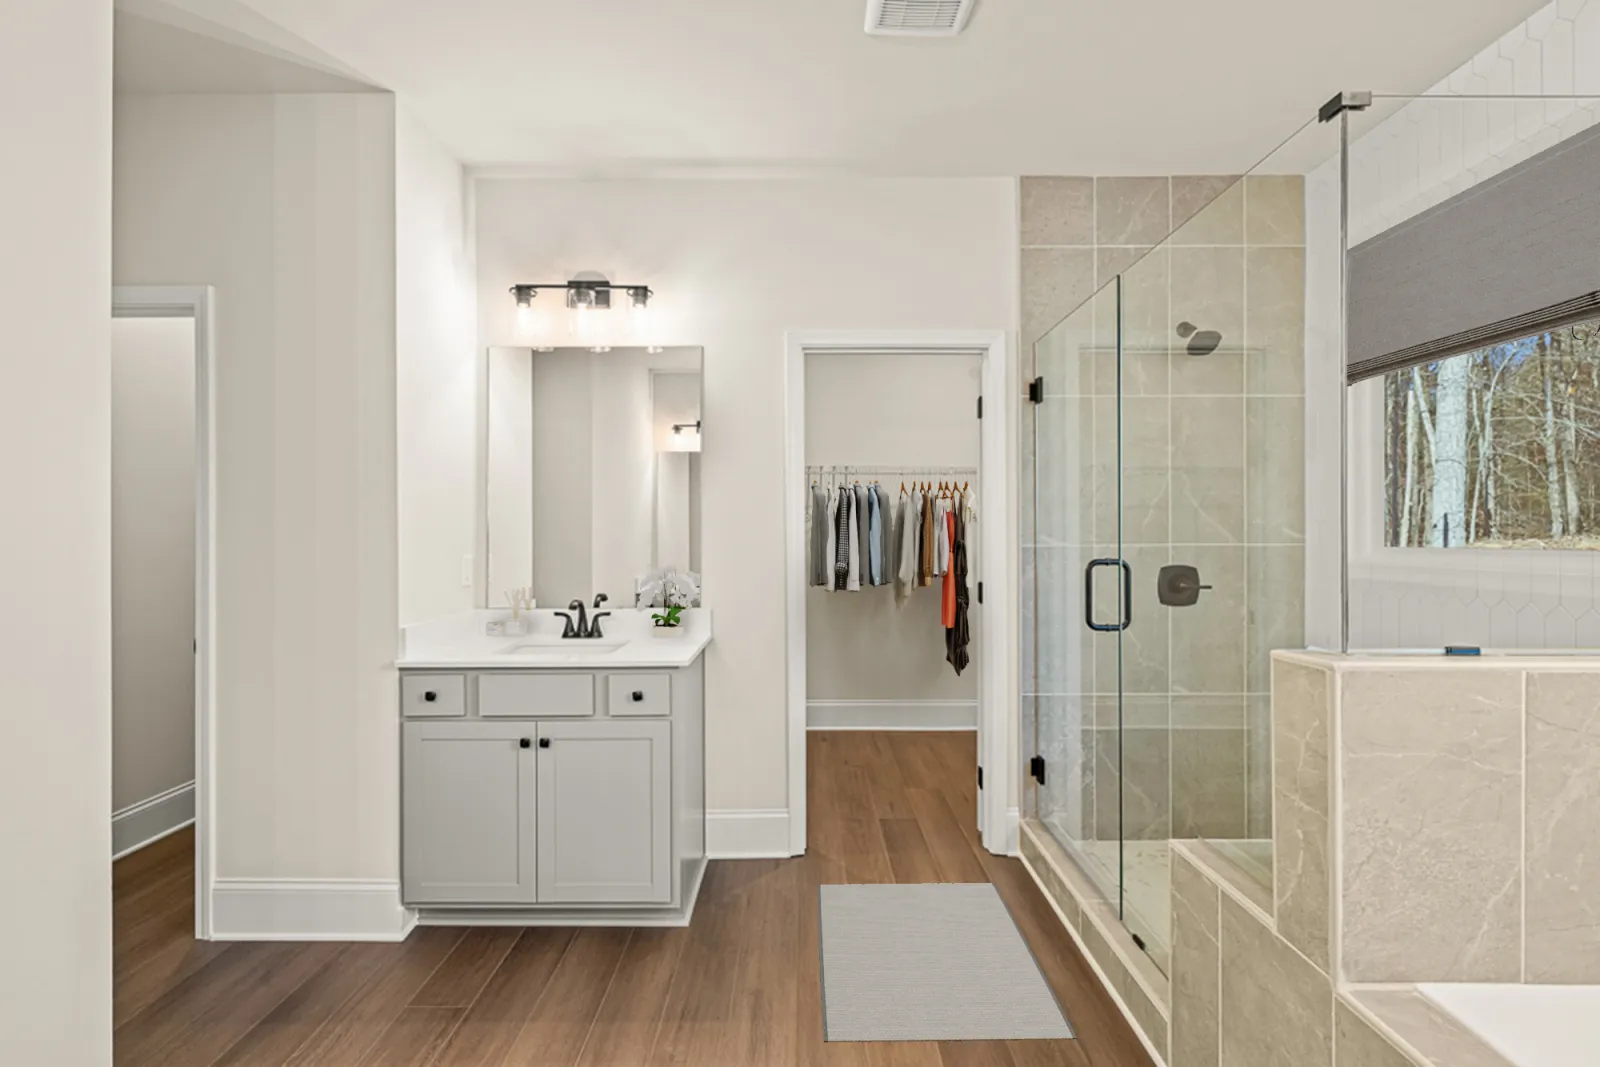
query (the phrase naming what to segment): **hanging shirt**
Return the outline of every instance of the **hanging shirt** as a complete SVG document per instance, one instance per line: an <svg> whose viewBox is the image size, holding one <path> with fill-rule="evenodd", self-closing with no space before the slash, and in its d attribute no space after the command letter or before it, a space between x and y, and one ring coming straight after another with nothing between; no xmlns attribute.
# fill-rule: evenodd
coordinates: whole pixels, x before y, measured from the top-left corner
<svg viewBox="0 0 1600 1067"><path fill-rule="evenodd" d="M934 524L935 501L932 492L922 493L920 508L919 558L917 585L924 587L930 585L934 575L936 535Z"/></svg>
<svg viewBox="0 0 1600 1067"><path fill-rule="evenodd" d="M828 508L828 494L825 488L819 484L813 483L810 492L810 526L808 539L810 556L809 586L827 587L831 558L828 553L828 531L830 524Z"/></svg>
<svg viewBox="0 0 1600 1067"><path fill-rule="evenodd" d="M933 573L935 577L943 577L949 571L950 543L950 534L946 521L951 512L951 500L947 497L940 497L936 502L934 514L935 538L934 567Z"/></svg>
<svg viewBox="0 0 1600 1067"><path fill-rule="evenodd" d="M858 483L853 488L856 524L855 541L858 546L859 557L857 570L858 586L870 586L870 495L867 488Z"/></svg>
<svg viewBox="0 0 1600 1067"><path fill-rule="evenodd" d="M834 580L833 589L844 590L848 588L851 549L850 522L851 505L853 498L847 487L837 492L835 512L835 520L833 527L835 531Z"/></svg>
<svg viewBox="0 0 1600 1067"><path fill-rule="evenodd" d="M975 528L977 521L975 494L969 490L963 490L960 499L960 507L958 511L958 536L964 551L964 559L966 575L966 588L969 602L976 598L973 559L975 540Z"/></svg>
<svg viewBox="0 0 1600 1067"><path fill-rule="evenodd" d="M916 581L918 513L913 494L902 490L898 502L897 566L896 570L897 594L902 603L909 595Z"/></svg>
<svg viewBox="0 0 1600 1067"><path fill-rule="evenodd" d="M946 629L947 660L959 676L970 662L969 581L967 533L962 509L952 516L954 528L952 563L953 616Z"/></svg>
<svg viewBox="0 0 1600 1067"><path fill-rule="evenodd" d="M879 566L876 585L889 585L893 580L893 567L894 521L892 502L887 489L880 484L875 484L873 488L877 499L880 528L876 536L879 554Z"/></svg>
<svg viewBox="0 0 1600 1067"><path fill-rule="evenodd" d="M956 624L956 593L957 575L954 568L947 568L943 576L941 602L941 623L948 630ZM956 518L953 510L947 507L943 510L941 528L943 535L942 542L948 552L948 546L955 541Z"/></svg>
<svg viewBox="0 0 1600 1067"><path fill-rule="evenodd" d="M842 497L850 503L850 514L841 525L847 527L844 534L847 542L847 565L845 589L849 591L859 591L861 584L862 550L864 546L858 531L858 516L856 510L856 495L850 487L845 487L841 493Z"/></svg>
<svg viewBox="0 0 1600 1067"><path fill-rule="evenodd" d="M872 586L882 585L883 564L882 555L883 546L882 531L883 519L876 487L868 486L867 491L869 526L868 547L869 581Z"/></svg>

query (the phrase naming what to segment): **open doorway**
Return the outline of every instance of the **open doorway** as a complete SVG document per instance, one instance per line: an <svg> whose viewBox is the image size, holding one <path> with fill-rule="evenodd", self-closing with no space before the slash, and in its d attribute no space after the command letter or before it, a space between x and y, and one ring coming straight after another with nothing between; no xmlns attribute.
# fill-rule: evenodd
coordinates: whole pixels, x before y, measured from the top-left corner
<svg viewBox="0 0 1600 1067"><path fill-rule="evenodd" d="M117 946L138 938L140 926L198 939L210 938L211 856L211 758L214 647L212 358L210 290L203 287L116 287L113 298L112 363L112 829ZM122 906L135 894L151 906L141 909ZM126 893L137 882L149 892Z"/></svg>
<svg viewBox="0 0 1600 1067"><path fill-rule="evenodd" d="M1013 851L1016 827L1007 675L1005 345L1002 334L900 333L791 335L787 340L787 477L789 808L790 854L804 853L808 847L807 788L810 756L830 750L824 734L834 735L841 754L860 747L864 739L841 733L927 734L925 743L907 736L877 748L920 750L908 758L943 763L963 787L951 797L959 818L991 853ZM843 592L816 584L815 499L849 491L869 520L859 537L870 541L872 503L893 513L902 505L902 482L907 494L945 499L965 516L967 660L958 674L948 653L944 579L900 591L896 578L878 587L848 582ZM882 526L901 531L905 520L897 515ZM871 487L885 490L880 498L857 493ZM837 521L829 503L826 522Z"/></svg>

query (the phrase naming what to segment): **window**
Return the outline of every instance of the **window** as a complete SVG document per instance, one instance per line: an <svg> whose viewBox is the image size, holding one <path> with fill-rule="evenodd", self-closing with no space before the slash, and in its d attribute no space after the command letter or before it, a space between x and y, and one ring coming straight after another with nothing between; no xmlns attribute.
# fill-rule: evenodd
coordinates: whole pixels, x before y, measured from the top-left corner
<svg viewBox="0 0 1600 1067"><path fill-rule="evenodd" d="M1600 322L1592 320L1385 374L1385 543L1390 546L1579 549L1600 549Z"/></svg>

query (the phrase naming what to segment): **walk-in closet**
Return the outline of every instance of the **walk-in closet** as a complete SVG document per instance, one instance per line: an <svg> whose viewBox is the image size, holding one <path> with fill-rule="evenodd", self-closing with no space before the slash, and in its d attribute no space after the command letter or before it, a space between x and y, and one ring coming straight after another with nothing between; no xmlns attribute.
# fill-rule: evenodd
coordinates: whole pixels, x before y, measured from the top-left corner
<svg viewBox="0 0 1600 1067"><path fill-rule="evenodd" d="M813 751L824 763L816 772L826 777L832 759L847 760L852 745L872 744L870 737L836 735L841 731L959 731L940 744L960 746L969 790L975 787L980 684L979 503L981 356L944 353L809 353L805 366L806 652L806 710Z"/></svg>

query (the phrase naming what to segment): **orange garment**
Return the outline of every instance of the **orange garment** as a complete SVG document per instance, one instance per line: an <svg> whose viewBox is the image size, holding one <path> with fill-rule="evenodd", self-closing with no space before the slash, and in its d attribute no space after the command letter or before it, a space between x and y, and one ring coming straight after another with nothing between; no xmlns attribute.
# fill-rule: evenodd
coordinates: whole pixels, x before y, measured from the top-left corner
<svg viewBox="0 0 1600 1067"><path fill-rule="evenodd" d="M948 542L952 547L951 565L947 567L943 577L942 598L942 625L947 630L955 627L957 610L956 581L956 568L954 564L954 547L956 543L956 521L953 509L945 513L944 519L948 536Z"/></svg>

